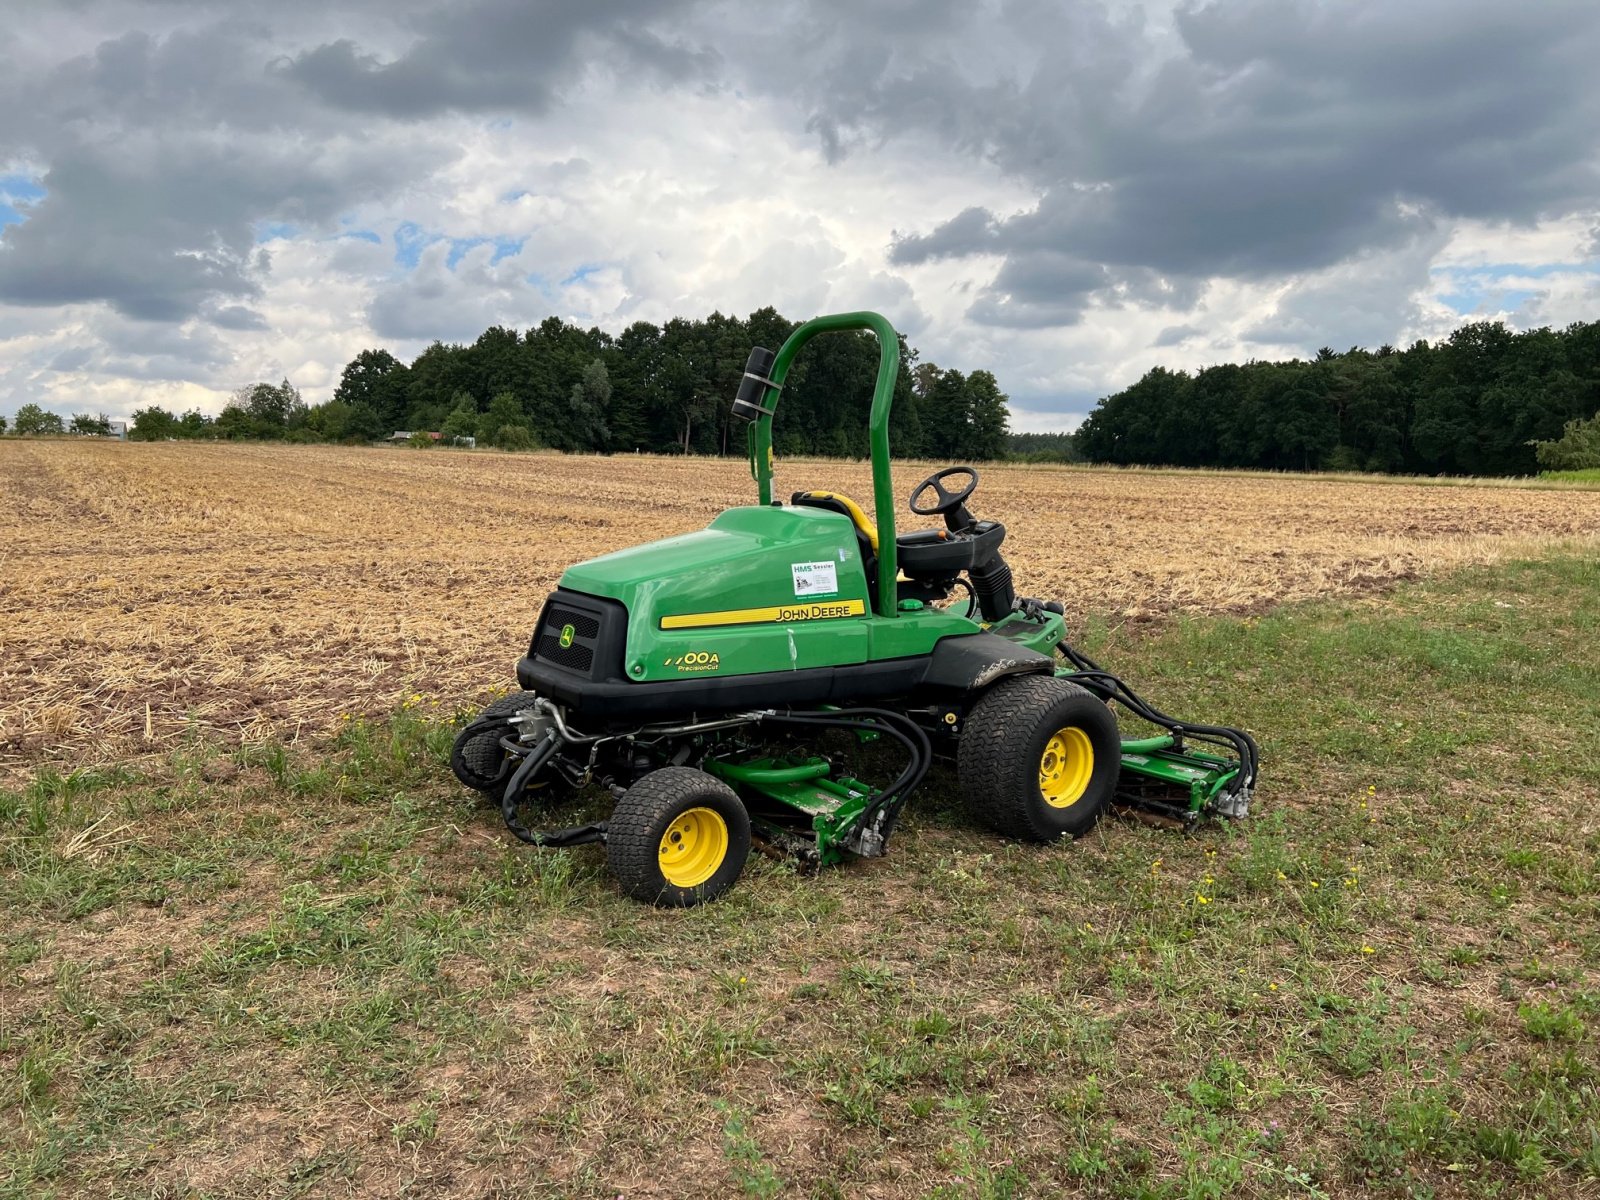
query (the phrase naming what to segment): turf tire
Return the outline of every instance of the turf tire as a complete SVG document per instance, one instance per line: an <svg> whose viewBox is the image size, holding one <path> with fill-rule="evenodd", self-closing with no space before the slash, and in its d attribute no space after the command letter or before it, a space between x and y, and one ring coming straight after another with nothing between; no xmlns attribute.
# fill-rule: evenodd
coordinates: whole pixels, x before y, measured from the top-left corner
<svg viewBox="0 0 1600 1200"><path fill-rule="evenodd" d="M498 739L507 731L504 726L491 731L472 733L470 725L459 733L451 749L450 766L457 779L467 787L498 799L506 781L495 782L504 754ZM534 706L536 694L527 690L509 695L489 704L472 724L490 717L507 717Z"/></svg>
<svg viewBox="0 0 1600 1200"><path fill-rule="evenodd" d="M731 888L741 873L751 846L750 820L743 804L729 786L702 771L683 767L668 767L649 772L632 785L618 801L609 823L606 843L608 864L622 892L636 900L662 907L686 907L713 900ZM726 828L727 844L720 862L710 877L694 887L680 887L666 879L660 860L662 843L674 821L692 809L709 809L721 817Z"/></svg>
<svg viewBox="0 0 1600 1200"><path fill-rule="evenodd" d="M1038 675L1002 680L977 701L959 736L957 760L959 786L970 812L1002 835L1028 841L1049 842L1064 837L1080 837L1095 825L1110 803L1120 775L1120 738L1115 718L1103 701L1082 687L1055 677ZM1093 752L1092 773L1080 798L1065 807L1053 807L1045 798L1040 785L1041 760L1053 736L1072 727L1083 731Z"/></svg>

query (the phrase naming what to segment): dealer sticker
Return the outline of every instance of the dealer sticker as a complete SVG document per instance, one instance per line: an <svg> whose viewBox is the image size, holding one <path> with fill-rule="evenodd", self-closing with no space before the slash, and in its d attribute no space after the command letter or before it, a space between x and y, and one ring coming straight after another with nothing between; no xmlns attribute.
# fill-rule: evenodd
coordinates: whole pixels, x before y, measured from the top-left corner
<svg viewBox="0 0 1600 1200"><path fill-rule="evenodd" d="M837 564L831 561L792 563L792 570L795 596L801 598L834 595L838 592L837 573Z"/></svg>

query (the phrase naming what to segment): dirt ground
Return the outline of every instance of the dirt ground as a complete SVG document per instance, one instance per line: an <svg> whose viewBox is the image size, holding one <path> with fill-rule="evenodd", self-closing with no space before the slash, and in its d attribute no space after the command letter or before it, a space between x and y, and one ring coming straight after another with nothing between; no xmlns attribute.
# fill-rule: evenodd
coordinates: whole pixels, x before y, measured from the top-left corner
<svg viewBox="0 0 1600 1200"><path fill-rule="evenodd" d="M352 448L9 439L0 442L0 770L57 758L80 763L143 749L157 753L191 734L294 737L332 729L346 713L384 713L406 703L450 710L507 683L545 594L571 561L704 526L720 509L755 498L742 461L621 456L609 458ZM1373 590L1393 581L1539 549L1555 541L1600 542L1600 491L1195 473L986 465L973 510L1008 525L1006 552L1023 594L1063 599L1073 619L1135 620L1180 611L1250 611L1278 601ZM871 501L870 471L866 463L780 462L777 491L826 486ZM896 465L895 492L903 497L930 466ZM900 530L924 524L901 510Z"/></svg>

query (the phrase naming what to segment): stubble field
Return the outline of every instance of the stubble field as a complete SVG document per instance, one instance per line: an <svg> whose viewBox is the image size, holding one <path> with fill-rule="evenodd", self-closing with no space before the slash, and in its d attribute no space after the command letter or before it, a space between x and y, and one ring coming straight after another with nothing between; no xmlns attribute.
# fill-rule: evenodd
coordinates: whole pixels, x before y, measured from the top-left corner
<svg viewBox="0 0 1600 1200"><path fill-rule="evenodd" d="M546 593L569 562L703 526L724 507L755 501L743 462L710 459L592 458L277 446L6 441L0 451L0 764L157 750L188 734L221 732L243 739L327 732L347 714L384 713L413 698L455 706L506 683ZM1600 537L1600 492L1031 467L984 467L974 508L1006 523L1006 552L1023 594L1060 598L1075 619L1136 620L1174 611L1246 612L1285 600L1347 594L1568 539ZM853 462L780 462L778 493L817 486L853 494L870 507L870 467ZM927 470L926 464L895 464L894 491L902 497ZM921 522L901 511L901 531Z"/></svg>
<svg viewBox="0 0 1600 1200"><path fill-rule="evenodd" d="M642 541L700 528L725 506L753 502L754 488L741 461L508 455L343 448L9 440L0 443L0 766L54 758L83 761L165 748L195 733L245 739L327 733L347 714L385 713L408 701L455 707L507 683L544 596L567 564ZM1441 486L1215 474L1097 471L985 466L974 510L1007 523L1007 553L1023 593L1062 599L1075 619L1139 620L1166 612L1252 612L1277 602L1371 590L1394 581L1600 535L1600 491ZM777 491L823 486L872 501L866 463L781 462ZM897 463L894 490L902 498L930 467ZM901 530L920 522L901 511Z"/></svg>

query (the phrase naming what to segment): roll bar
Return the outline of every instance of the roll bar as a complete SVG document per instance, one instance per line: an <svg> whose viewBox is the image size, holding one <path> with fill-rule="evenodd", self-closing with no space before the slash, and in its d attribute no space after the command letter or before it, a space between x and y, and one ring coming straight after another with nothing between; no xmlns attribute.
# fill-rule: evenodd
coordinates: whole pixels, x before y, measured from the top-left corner
<svg viewBox="0 0 1600 1200"><path fill-rule="evenodd" d="M896 617L898 568L888 434L889 415L900 362L898 335L886 318L877 313L864 311L815 317L799 326L785 341L776 355L759 347L752 351L732 409L735 414L751 422L748 437L749 460L762 506L772 502L772 421L786 376L798 352L816 334L864 329L875 334L880 347L880 360L869 417L869 432L874 484L874 520L879 530L877 613L884 617Z"/></svg>

